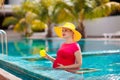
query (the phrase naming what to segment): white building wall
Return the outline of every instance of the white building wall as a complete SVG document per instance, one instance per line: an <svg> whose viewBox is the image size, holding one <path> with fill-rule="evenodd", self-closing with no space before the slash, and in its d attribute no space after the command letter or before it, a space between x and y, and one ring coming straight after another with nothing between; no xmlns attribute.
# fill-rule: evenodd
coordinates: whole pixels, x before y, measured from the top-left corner
<svg viewBox="0 0 120 80"><path fill-rule="evenodd" d="M25 0L9 0L9 5L13 5L20 4Z"/></svg>
<svg viewBox="0 0 120 80"><path fill-rule="evenodd" d="M112 16L112 17L98 18L99 19L89 20L85 20L84 24L85 26L86 37L87 36L103 36L103 33L114 33L118 31L120 31L120 16Z"/></svg>

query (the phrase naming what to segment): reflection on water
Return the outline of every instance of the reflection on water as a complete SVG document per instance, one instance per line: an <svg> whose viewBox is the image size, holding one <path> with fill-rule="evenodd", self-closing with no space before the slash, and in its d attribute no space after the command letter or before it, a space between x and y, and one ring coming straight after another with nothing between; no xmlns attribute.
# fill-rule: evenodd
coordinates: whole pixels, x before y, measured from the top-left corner
<svg viewBox="0 0 120 80"><path fill-rule="evenodd" d="M108 66L120 66L120 63L113 63Z"/></svg>
<svg viewBox="0 0 120 80"><path fill-rule="evenodd" d="M38 55L41 48L47 49L46 48L47 46L48 50L48 53L51 54L55 54L56 52L63 42L63 40L61 39L52 39L40 40L24 39L25 40L17 41L12 41L8 43L8 51L10 56L25 56ZM114 51L119 51L120 53L120 41L118 40L119 41L115 40L115 41L113 40L109 41L106 45L105 42L104 44L105 40L92 40L82 39L78 42L81 48L81 51L84 53L114 53ZM1 51L1 47L0 49Z"/></svg>

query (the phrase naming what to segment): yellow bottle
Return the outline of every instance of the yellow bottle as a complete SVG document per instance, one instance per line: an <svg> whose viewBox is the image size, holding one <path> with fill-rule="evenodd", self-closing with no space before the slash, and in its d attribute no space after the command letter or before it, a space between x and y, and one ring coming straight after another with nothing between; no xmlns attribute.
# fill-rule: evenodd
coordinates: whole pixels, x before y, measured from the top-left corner
<svg viewBox="0 0 120 80"><path fill-rule="evenodd" d="M41 57L45 57L46 55L46 50L42 49L44 50L40 50L40 55Z"/></svg>

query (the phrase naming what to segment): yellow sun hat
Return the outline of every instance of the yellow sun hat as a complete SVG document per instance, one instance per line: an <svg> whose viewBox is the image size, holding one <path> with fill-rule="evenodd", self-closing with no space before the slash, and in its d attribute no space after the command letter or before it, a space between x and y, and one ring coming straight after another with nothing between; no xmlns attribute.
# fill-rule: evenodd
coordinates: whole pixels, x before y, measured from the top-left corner
<svg viewBox="0 0 120 80"><path fill-rule="evenodd" d="M62 28L67 28L73 31L74 33L74 37L73 35L74 41L79 41L80 40L82 36L81 33L76 30L75 29L75 25L69 22L66 22L64 25L60 26L58 26L54 27L54 30L57 35L57 36L62 38L63 37L62 34Z"/></svg>

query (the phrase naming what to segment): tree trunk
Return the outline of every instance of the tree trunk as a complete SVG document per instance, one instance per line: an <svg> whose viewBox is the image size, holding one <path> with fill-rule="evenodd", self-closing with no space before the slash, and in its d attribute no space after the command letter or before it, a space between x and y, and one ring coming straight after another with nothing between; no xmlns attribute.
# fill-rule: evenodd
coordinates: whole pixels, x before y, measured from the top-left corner
<svg viewBox="0 0 120 80"><path fill-rule="evenodd" d="M77 29L81 34L83 39L84 37L85 39L85 27L82 21L80 21L78 25Z"/></svg>
<svg viewBox="0 0 120 80"><path fill-rule="evenodd" d="M52 26L50 20L48 23L48 32L46 37L52 37Z"/></svg>
<svg viewBox="0 0 120 80"><path fill-rule="evenodd" d="M77 30L81 33L82 37L83 38L85 38L85 27L83 23L83 21L80 21L78 25ZM81 51L83 52L85 49L85 41L83 40L82 41L83 44L79 45L81 46Z"/></svg>

